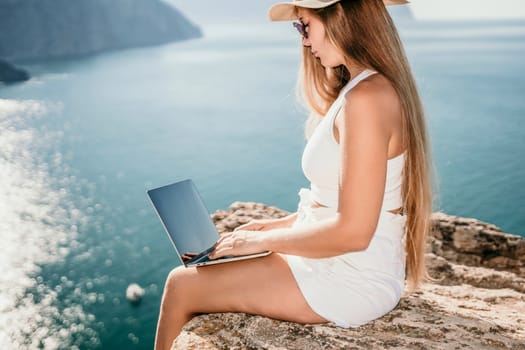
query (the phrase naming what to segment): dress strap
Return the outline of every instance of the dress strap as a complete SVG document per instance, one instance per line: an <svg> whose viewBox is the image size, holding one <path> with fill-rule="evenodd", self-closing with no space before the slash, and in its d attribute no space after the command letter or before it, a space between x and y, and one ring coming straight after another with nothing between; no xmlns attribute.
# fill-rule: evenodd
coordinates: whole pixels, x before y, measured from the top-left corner
<svg viewBox="0 0 525 350"><path fill-rule="evenodd" d="M366 69L360 73L348 82L341 90L337 99L333 103L326 115L328 127L331 137L335 141L336 141L333 135L333 126L337 115L342 107L345 100L345 95L360 82L365 79L378 72Z"/></svg>
<svg viewBox="0 0 525 350"><path fill-rule="evenodd" d="M356 76L353 78L342 88L338 98L342 97L343 96L360 82L365 79L371 76L372 75L377 73L376 71L365 69Z"/></svg>

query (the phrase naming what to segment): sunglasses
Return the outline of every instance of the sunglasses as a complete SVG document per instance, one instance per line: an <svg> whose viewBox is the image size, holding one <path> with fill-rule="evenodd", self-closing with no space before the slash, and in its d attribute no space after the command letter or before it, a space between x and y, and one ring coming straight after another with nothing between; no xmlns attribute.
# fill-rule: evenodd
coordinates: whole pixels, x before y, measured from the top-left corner
<svg viewBox="0 0 525 350"><path fill-rule="evenodd" d="M304 39L308 39L308 35L307 28L309 26L299 21L291 23L293 24L293 25Z"/></svg>

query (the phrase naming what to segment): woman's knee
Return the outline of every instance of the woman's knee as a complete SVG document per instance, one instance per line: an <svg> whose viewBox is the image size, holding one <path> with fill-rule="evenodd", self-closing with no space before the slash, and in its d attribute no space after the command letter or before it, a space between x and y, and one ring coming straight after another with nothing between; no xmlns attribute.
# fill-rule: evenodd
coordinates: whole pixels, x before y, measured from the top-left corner
<svg viewBox="0 0 525 350"><path fill-rule="evenodd" d="M188 295L188 290L190 287L189 279L190 275L190 271L183 266L179 266L171 271L170 272L167 277L164 289L164 293L163 304L171 304L175 303L179 300L184 300L184 295Z"/></svg>
<svg viewBox="0 0 525 350"><path fill-rule="evenodd" d="M171 320L170 322L175 322L176 319L177 324L183 324L187 322L192 318L193 312L191 311L192 307L189 303L191 299L189 296L187 288L188 272L183 266L173 269L167 276L162 298L159 317L166 320Z"/></svg>

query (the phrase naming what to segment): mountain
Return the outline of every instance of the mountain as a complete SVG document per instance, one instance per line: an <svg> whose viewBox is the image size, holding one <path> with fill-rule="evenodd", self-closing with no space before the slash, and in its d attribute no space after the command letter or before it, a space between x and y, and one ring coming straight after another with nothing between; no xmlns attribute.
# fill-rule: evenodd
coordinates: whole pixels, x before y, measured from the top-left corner
<svg viewBox="0 0 525 350"><path fill-rule="evenodd" d="M0 82L4 82L5 84L25 81L29 79L29 74L24 70L20 69L5 61L0 59Z"/></svg>
<svg viewBox="0 0 525 350"><path fill-rule="evenodd" d="M180 13L176 8L159 0L0 0L0 58L12 61L43 59L80 56L109 50L154 45L202 36L200 29Z"/></svg>

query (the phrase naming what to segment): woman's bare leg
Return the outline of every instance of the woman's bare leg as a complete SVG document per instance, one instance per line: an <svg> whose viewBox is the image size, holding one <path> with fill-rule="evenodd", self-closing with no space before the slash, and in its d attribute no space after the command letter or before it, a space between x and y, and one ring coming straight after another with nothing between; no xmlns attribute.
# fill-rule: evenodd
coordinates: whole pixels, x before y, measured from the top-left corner
<svg viewBox="0 0 525 350"><path fill-rule="evenodd" d="M265 257L241 261L195 268L178 267L169 274L164 290L157 329L155 350L168 350L184 325L197 313L232 312L243 312L251 314L256 314L278 319L303 323L322 323L327 321L312 310L306 302L284 257L275 253Z"/></svg>

